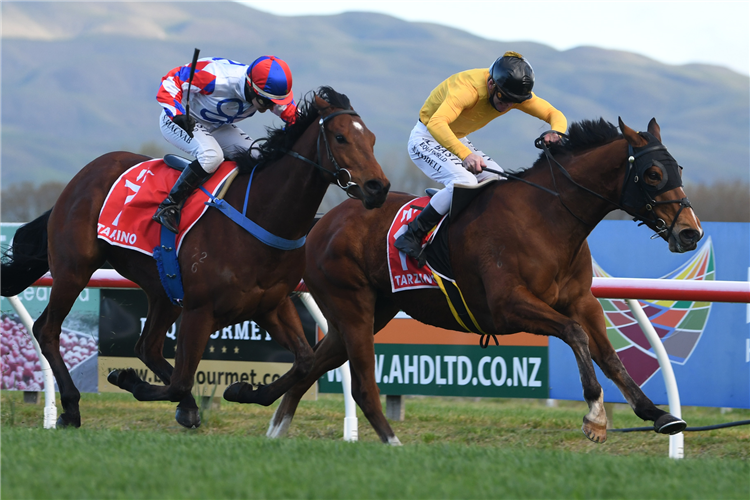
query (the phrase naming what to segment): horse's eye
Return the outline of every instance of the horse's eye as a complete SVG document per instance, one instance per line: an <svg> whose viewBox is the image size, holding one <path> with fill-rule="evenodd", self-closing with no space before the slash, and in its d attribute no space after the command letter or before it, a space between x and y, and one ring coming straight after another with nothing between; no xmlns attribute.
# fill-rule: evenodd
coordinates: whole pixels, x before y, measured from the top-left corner
<svg viewBox="0 0 750 500"><path fill-rule="evenodd" d="M341 144L343 144L347 142L344 136L340 134L339 134L335 136L336 141Z"/></svg>

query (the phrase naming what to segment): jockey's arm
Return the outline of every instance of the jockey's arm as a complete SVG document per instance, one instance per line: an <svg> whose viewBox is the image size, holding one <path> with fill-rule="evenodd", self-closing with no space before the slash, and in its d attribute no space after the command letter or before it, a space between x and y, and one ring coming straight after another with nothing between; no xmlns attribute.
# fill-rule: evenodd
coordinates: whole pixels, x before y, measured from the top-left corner
<svg viewBox="0 0 750 500"><path fill-rule="evenodd" d="M550 129L561 133L565 133L567 129L567 120L563 113L556 109L547 101L534 95L532 98L517 105L517 109L546 122L550 125ZM545 142L556 142L560 140L559 135L550 132L545 135Z"/></svg>
<svg viewBox="0 0 750 500"><path fill-rule="evenodd" d="M442 146L462 160L463 167L474 174L478 174L487 166L485 160L479 155L473 152L460 141L450 127L450 123L457 119L464 109L473 106L476 102L476 95L467 93L467 95L451 95L447 97L435 112L426 125L429 132Z"/></svg>
<svg viewBox="0 0 750 500"><path fill-rule="evenodd" d="M297 109L296 104L293 99L289 104L283 105L273 105L272 112L278 116L288 125L294 124L296 120L297 116Z"/></svg>
<svg viewBox="0 0 750 500"><path fill-rule="evenodd" d="M209 94L213 91L207 91L203 88L212 88L211 84L216 80L216 76L207 69L208 61L199 61L191 84L189 82L190 65L182 66L173 69L167 75L163 77L156 98L159 103L170 117L186 113L182 103L184 94L190 86L190 93L194 94L198 93Z"/></svg>
<svg viewBox="0 0 750 500"><path fill-rule="evenodd" d="M470 149L460 142L451 128L450 124L455 121L464 109L464 105L461 101L450 96L448 96L433 114L425 125L432 136L444 147L463 161L468 156L472 153Z"/></svg>

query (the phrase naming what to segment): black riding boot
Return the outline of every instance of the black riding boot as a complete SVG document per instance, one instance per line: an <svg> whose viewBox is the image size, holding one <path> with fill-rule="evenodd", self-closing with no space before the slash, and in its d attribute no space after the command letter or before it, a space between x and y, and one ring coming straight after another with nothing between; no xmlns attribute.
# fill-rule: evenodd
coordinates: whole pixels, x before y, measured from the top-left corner
<svg viewBox="0 0 750 500"><path fill-rule="evenodd" d="M180 211L185 201L189 196L210 174L204 171L197 160L193 160L182 172L166 199L161 203L152 219L161 224L177 235L179 225L180 215Z"/></svg>
<svg viewBox="0 0 750 500"><path fill-rule="evenodd" d="M429 203L416 218L416 219L409 223L407 231L396 239L394 246L399 250L418 261L420 267L424 266L424 260L419 258L422 251L422 241L429 231L440 221L443 216L436 211Z"/></svg>

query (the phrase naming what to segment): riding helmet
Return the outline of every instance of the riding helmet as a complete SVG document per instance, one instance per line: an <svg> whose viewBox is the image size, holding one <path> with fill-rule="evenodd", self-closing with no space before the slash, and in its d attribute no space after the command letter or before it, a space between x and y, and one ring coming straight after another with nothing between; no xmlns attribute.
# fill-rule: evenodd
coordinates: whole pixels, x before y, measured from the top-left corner
<svg viewBox="0 0 750 500"><path fill-rule="evenodd" d="M251 64L247 72L247 82L251 89L257 94L270 100L276 104L283 105L290 103L293 99L292 86L292 74L286 62L274 56L265 55L258 58Z"/></svg>
<svg viewBox="0 0 750 500"><path fill-rule="evenodd" d="M515 103L520 103L532 97L531 93L534 83L534 71L530 64L518 53L509 51L495 61L490 68L490 76L504 97Z"/></svg>

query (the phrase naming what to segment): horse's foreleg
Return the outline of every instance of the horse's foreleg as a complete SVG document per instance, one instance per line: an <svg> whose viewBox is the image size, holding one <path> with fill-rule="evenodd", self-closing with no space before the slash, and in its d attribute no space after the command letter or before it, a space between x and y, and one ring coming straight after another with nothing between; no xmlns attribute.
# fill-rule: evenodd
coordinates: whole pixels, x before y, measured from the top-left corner
<svg viewBox="0 0 750 500"><path fill-rule="evenodd" d="M391 427L383 413L379 390L375 378L375 365L374 338L366 330L354 330L348 329L346 341L352 377L352 396L380 438L383 443L398 446L402 444Z"/></svg>
<svg viewBox="0 0 750 500"><path fill-rule="evenodd" d="M664 434L674 434L682 431L687 425L684 421L656 407L629 375L622 362L608 339L602 310L598 300L592 296L581 302L579 320L584 326L589 336L589 347L593 358L607 377L616 384L636 415L644 420L653 421L655 431Z"/></svg>
<svg viewBox="0 0 750 500"><path fill-rule="evenodd" d="M558 337L571 347L575 356L583 389L583 396L589 407L589 412L583 419L582 431L592 441L602 443L606 440L607 420L603 402L603 391L597 379L589 347L589 340L587 334L578 322L559 313L535 296L525 288L516 287L501 306L493 308L493 318L497 328L508 327L514 331L524 331L536 334Z"/></svg>
<svg viewBox="0 0 750 500"><path fill-rule="evenodd" d="M271 438L281 437L285 434L290 425L299 402L312 385L326 373L341 366L347 359L346 349L342 340L335 330L331 329L327 335L314 346L314 364L312 369L305 378L293 385L284 395L270 422L267 436Z"/></svg>
<svg viewBox="0 0 750 500"><path fill-rule="evenodd" d="M301 322L293 303L289 297L285 297L276 308L255 318L256 323L263 328L281 345L293 353L294 357L294 363L289 371L270 384L260 386L254 390L251 384L244 382L236 382L228 387L224 393L224 398L229 401L244 403L255 403L268 407L294 385L307 376L313 367L314 359L313 351L305 337Z"/></svg>

